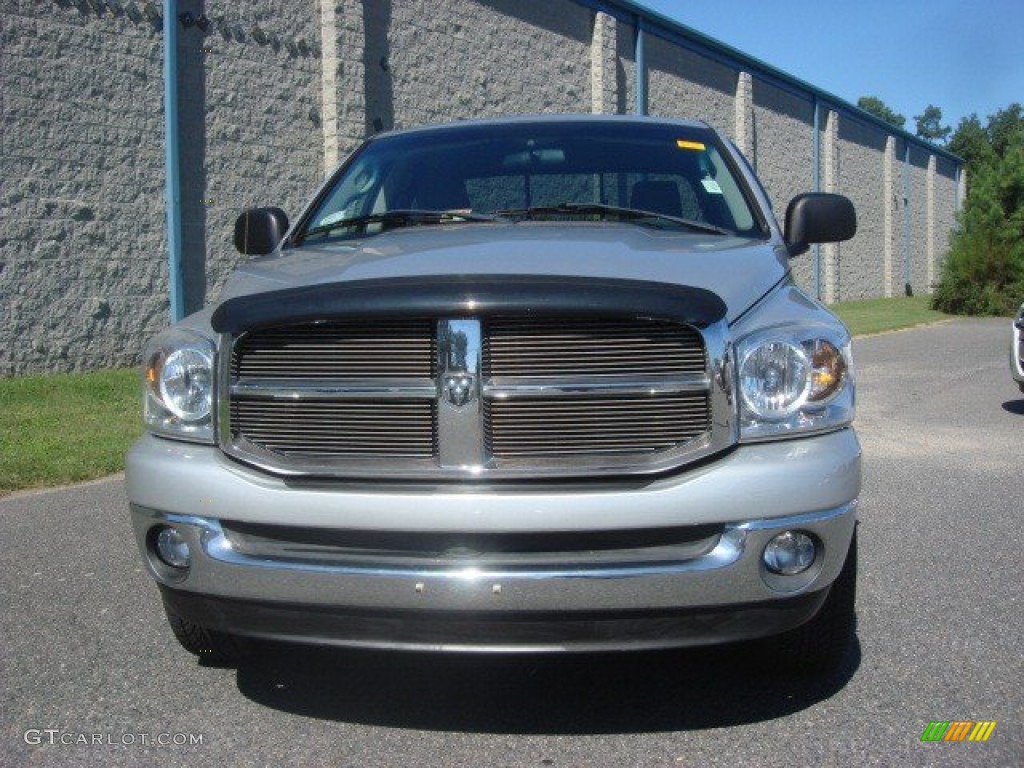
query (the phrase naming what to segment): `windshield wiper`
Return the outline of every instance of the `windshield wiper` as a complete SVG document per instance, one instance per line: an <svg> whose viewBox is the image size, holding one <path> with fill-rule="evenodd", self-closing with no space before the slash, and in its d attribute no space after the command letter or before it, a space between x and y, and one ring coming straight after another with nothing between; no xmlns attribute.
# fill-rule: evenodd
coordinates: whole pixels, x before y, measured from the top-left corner
<svg viewBox="0 0 1024 768"><path fill-rule="evenodd" d="M341 230L353 230L361 233L366 231L367 227L374 224L381 224L383 229L414 226L441 224L456 222L493 222L501 220L500 216L478 213L462 210L440 210L396 209L333 221L311 228L299 234L294 241L299 244L309 237Z"/></svg>
<svg viewBox="0 0 1024 768"><path fill-rule="evenodd" d="M494 214L511 218L531 219L563 215L596 215L602 218L617 218L622 220L642 222L657 225L657 222L666 223L712 234L733 235L732 231L706 223L651 211L615 206L599 203L574 203L569 202L553 205L534 206L523 208L497 210Z"/></svg>

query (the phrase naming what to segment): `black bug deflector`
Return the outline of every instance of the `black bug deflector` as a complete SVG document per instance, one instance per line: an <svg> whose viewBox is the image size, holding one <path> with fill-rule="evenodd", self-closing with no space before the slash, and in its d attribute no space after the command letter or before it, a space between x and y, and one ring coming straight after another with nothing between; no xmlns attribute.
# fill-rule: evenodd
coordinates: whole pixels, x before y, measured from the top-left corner
<svg viewBox="0 0 1024 768"><path fill-rule="evenodd" d="M728 308L719 296L706 289L645 281L553 276L463 276L457 275L340 282L293 288L233 298L223 303L212 315L212 327L216 332L233 334L264 327L311 322L331 317L393 317L401 315L435 316L456 313L482 317L507 314L538 315L555 313L588 315L611 314L670 320L703 329L723 318Z"/></svg>

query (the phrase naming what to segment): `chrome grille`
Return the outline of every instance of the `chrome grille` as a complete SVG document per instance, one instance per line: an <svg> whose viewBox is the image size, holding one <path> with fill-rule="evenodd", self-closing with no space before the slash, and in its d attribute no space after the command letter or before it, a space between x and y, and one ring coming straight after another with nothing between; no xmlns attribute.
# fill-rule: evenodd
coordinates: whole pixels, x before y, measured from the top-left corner
<svg viewBox="0 0 1024 768"><path fill-rule="evenodd" d="M494 458L619 454L648 454L673 448L707 431L709 420L708 392L686 393L674 391L671 384L686 376L704 376L705 354L702 338L696 329L670 322L639 319L552 317L548 318L497 318L485 322L483 368L492 385L511 384L502 390L503 397L492 397L485 402L485 443ZM588 396L593 384L608 384L612 381L622 383L622 393ZM552 379L568 384L549 392Z"/></svg>
<svg viewBox="0 0 1024 768"><path fill-rule="evenodd" d="M557 377L648 376L704 373L705 357L700 334L695 329L668 322L628 319L602 319L582 320L577 318L511 319L500 318L486 321L484 336L484 369L492 377Z"/></svg>
<svg viewBox="0 0 1024 768"><path fill-rule="evenodd" d="M562 456L626 453L651 453L672 448L705 432L708 427L708 398L706 394L682 395L524 399L517 401L490 401L485 404L485 441L493 457Z"/></svg>
<svg viewBox="0 0 1024 768"><path fill-rule="evenodd" d="M423 458L435 455L436 413L433 380L435 349L432 320L412 319L371 324L353 321L316 323L250 331L236 340L231 362L231 436L256 450L287 457L324 458L378 457ZM420 398L403 397L418 390Z"/></svg>
<svg viewBox="0 0 1024 768"><path fill-rule="evenodd" d="M362 322L329 322L254 331L241 337L234 350L232 373L235 377L296 378L331 379L347 378L431 377L434 355L432 321L415 319L409 321L369 324Z"/></svg>
<svg viewBox="0 0 1024 768"><path fill-rule="evenodd" d="M393 401L386 404L358 401L290 402L245 399L232 402L232 423L235 429L248 440L268 450L291 456L324 457L344 457L374 455L402 457L431 457L434 453L434 408L432 403Z"/></svg>
<svg viewBox="0 0 1024 768"><path fill-rule="evenodd" d="M232 354L222 370L222 388L230 394L221 410L221 445L227 453L275 472L363 478L537 478L655 471L674 467L728 445L734 437L729 396L711 373L726 363L725 325L703 330L659 319L576 316L538 317L443 317L377 322L361 320L319 322L250 331L232 338ZM725 405L730 409L721 419L711 417Z"/></svg>

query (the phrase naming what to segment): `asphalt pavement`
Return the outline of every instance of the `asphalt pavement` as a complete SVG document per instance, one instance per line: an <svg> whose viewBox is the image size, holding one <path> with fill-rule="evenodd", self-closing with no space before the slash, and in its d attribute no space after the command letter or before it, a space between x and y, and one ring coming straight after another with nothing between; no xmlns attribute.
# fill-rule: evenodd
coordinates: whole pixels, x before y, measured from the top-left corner
<svg viewBox="0 0 1024 768"><path fill-rule="evenodd" d="M615 655L496 658L328 651L282 646L240 670L205 665L179 649L164 621L156 589L141 567L129 525L123 478L0 498L0 765L447 766L831 766L1018 766L1024 764L1024 663L1021 648L1024 625L1021 443L1024 401L1008 370L1009 320L959 320L929 327L859 339L854 344L859 377L857 424L865 455L860 524L858 644L844 675L834 681L800 681L775 674L745 648ZM930 721L996 721L989 741L925 743L919 739Z"/></svg>

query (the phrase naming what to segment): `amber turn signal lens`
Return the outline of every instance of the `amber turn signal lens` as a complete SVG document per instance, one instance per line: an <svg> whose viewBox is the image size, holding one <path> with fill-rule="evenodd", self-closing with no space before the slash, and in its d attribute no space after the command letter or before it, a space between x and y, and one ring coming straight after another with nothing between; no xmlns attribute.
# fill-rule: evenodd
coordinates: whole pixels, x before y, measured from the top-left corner
<svg viewBox="0 0 1024 768"><path fill-rule="evenodd" d="M808 356L811 360L811 387L807 399L812 402L818 402L828 399L842 386L847 370L846 362L841 352L836 347L826 340L819 339L808 343L806 349Z"/></svg>

